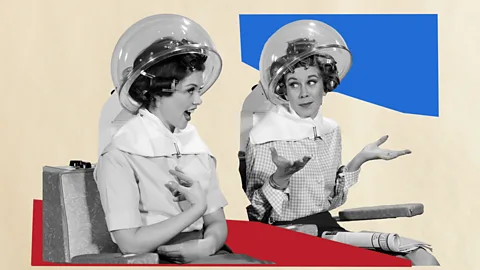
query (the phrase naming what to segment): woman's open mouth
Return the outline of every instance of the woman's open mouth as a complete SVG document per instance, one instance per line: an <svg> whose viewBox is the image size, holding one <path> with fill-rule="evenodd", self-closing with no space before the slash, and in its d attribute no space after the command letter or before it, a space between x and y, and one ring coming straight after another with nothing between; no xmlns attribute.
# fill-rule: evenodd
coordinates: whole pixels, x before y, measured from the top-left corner
<svg viewBox="0 0 480 270"><path fill-rule="evenodd" d="M194 111L196 109L192 109L188 110L184 112L184 116L187 121L190 121L191 119L191 115Z"/></svg>

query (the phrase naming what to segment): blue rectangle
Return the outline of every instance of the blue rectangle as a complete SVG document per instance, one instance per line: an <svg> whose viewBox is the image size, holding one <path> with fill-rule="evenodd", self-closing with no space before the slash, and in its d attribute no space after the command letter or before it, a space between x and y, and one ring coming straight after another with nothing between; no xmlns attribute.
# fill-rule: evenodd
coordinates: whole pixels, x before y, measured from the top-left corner
<svg viewBox="0 0 480 270"><path fill-rule="evenodd" d="M349 96L371 103L401 112L429 116L439 116L438 93L438 16L434 14L330 14L326 15L308 14L295 15L277 14L241 14L240 19L240 26L242 61L258 70L260 55L265 43L274 32L284 25L297 20L311 19L321 21L333 27L342 35L353 55L353 65L349 73L336 91Z"/></svg>

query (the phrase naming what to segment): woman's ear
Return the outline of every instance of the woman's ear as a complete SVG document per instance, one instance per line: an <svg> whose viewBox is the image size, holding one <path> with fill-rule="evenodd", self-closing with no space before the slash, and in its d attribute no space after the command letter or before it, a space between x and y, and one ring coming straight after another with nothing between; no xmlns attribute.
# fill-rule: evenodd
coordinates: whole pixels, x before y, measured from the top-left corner
<svg viewBox="0 0 480 270"><path fill-rule="evenodd" d="M157 108L162 102L162 98L157 95L152 95L150 99L150 105L152 108L153 109Z"/></svg>

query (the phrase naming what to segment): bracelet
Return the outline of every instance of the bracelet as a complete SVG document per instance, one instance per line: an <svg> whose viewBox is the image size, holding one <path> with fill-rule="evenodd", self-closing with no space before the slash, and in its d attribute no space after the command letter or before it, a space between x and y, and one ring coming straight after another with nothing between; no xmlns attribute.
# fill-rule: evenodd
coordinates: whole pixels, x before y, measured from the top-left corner
<svg viewBox="0 0 480 270"><path fill-rule="evenodd" d="M272 188L283 191L287 188L282 188L275 182L273 178L273 173L269 178L269 183Z"/></svg>
<svg viewBox="0 0 480 270"><path fill-rule="evenodd" d="M341 178L345 178L345 174L347 171L347 167L343 165L342 166L341 165L339 169L338 167L337 175Z"/></svg>

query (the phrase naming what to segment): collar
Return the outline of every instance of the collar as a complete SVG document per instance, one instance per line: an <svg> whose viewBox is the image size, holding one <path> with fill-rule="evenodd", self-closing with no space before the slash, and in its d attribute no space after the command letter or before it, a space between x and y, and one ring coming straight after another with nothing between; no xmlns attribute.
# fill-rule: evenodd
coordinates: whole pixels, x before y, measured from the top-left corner
<svg viewBox="0 0 480 270"><path fill-rule="evenodd" d="M296 112L291 106L289 102L288 104L288 108L287 106L277 106L276 110L278 114L279 114L296 122L297 123L301 123L310 124L319 127L321 127L323 123L323 118L322 116L321 105L318 112L315 118L313 118L313 119L309 117L305 118L300 117Z"/></svg>
<svg viewBox="0 0 480 270"><path fill-rule="evenodd" d="M163 124L159 118L145 109L140 109L138 113L117 131L112 140L111 146L102 152L107 153L112 147L131 154L147 157L153 157L168 156L186 154L208 154L213 156L207 146L200 137L195 127L189 123L184 130L175 129L173 133Z"/></svg>
<svg viewBox="0 0 480 270"><path fill-rule="evenodd" d="M323 117L320 109L315 118L302 118L296 113L290 105L277 105L274 109L267 113L265 117L254 127L250 133L250 142L254 144L258 144L275 141L295 141L308 138L311 139L321 139L324 135L333 131L338 125L337 123L330 119Z"/></svg>

